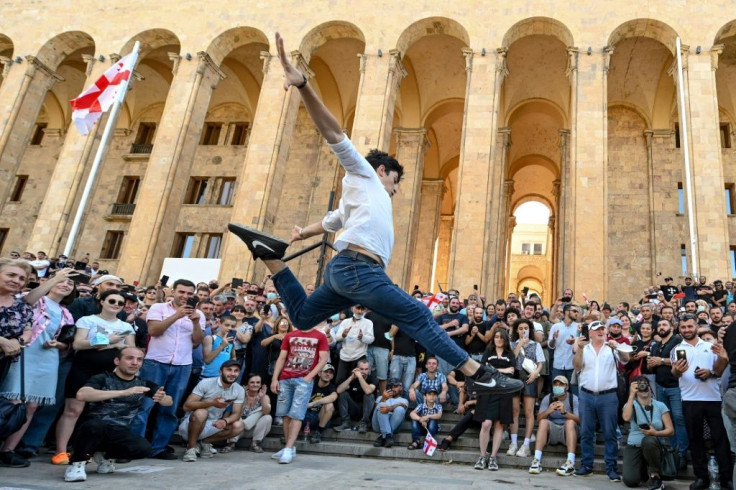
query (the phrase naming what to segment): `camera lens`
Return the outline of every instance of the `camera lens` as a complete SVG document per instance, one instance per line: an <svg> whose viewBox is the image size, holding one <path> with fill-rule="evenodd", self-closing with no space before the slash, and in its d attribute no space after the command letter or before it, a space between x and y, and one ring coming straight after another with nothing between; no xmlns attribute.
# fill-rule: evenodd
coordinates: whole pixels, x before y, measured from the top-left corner
<svg viewBox="0 0 736 490"><path fill-rule="evenodd" d="M643 392L649 391L649 384L645 382L639 382L637 386L638 391Z"/></svg>

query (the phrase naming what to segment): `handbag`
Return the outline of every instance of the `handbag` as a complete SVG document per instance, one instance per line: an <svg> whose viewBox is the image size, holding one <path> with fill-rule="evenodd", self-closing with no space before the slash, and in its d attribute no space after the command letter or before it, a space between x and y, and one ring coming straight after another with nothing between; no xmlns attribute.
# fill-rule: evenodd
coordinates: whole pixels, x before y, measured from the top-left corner
<svg viewBox="0 0 736 490"><path fill-rule="evenodd" d="M61 343L68 344L72 344L74 340L76 333L76 324L68 324L62 326L57 333L56 340Z"/></svg>
<svg viewBox="0 0 736 490"><path fill-rule="evenodd" d="M252 411L243 421L244 426L246 431L252 430L255 426L258 420L263 416L262 411L262 407L258 407Z"/></svg>
<svg viewBox="0 0 736 490"><path fill-rule="evenodd" d="M13 401L5 399L0 399L0 440L3 440L20 429L26 421L27 417L25 398L25 363L22 349L21 348L20 361L20 397L21 403L14 403Z"/></svg>
<svg viewBox="0 0 736 490"><path fill-rule="evenodd" d="M524 371L529 374L537 370L537 363L532 360L526 357L525 357L522 362L522 367Z"/></svg>
<svg viewBox="0 0 736 490"><path fill-rule="evenodd" d="M660 469L660 477L664 480L673 480L677 477L679 469L679 454L676 449L667 444L662 443L659 437L656 438L659 445L661 454ZM634 400L637 405L642 408L645 417L651 428L652 422L651 418L647 416L646 412L638 401ZM638 426L638 411L635 406L634 409L635 422Z"/></svg>

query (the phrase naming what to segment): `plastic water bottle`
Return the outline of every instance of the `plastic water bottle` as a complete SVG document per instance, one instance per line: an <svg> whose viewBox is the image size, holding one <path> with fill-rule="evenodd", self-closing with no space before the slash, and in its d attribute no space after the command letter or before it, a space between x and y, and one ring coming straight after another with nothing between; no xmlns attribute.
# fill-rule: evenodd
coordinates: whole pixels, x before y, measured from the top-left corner
<svg viewBox="0 0 736 490"><path fill-rule="evenodd" d="M303 431L304 435L304 442L307 443L311 431L310 428L310 424L308 420L306 423Z"/></svg>
<svg viewBox="0 0 736 490"><path fill-rule="evenodd" d="M719 469L717 461L714 455L712 453L709 458L708 465L708 471L710 482L709 490L721 490L719 474Z"/></svg>

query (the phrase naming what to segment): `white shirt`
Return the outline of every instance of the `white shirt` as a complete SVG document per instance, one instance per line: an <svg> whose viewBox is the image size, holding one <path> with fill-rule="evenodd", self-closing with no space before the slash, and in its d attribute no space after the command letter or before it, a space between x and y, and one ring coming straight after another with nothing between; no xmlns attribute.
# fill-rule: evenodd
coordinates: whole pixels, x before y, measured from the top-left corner
<svg viewBox="0 0 736 490"><path fill-rule="evenodd" d="M374 342L373 324L371 320L363 318L356 320L352 318L347 318L341 322L336 331L334 337L337 342L342 342L342 347L340 351L340 359L344 361L355 361L365 356L367 351L368 345ZM345 338L342 337L343 331L350 328ZM359 341L358 336L362 330L362 337Z"/></svg>
<svg viewBox="0 0 736 490"><path fill-rule="evenodd" d="M322 226L326 231L334 233L343 228L343 232L339 236L334 244L340 252L352 244L374 253L380 257L384 267L388 266L394 242L392 203L389 195L372 166L368 162L355 148L346 135L343 140L335 144L328 144L347 173L342 181L342 195L337 209L328 213L322 220Z"/></svg>
<svg viewBox="0 0 736 490"><path fill-rule="evenodd" d="M594 392L599 392L615 388L617 388L617 373L618 353L604 343L597 354L592 344L585 345L583 352L583 366L579 376L579 386Z"/></svg>
<svg viewBox="0 0 736 490"><path fill-rule="evenodd" d="M567 343L568 338L577 336L578 322L572 322L569 327L563 322L559 322L551 327L548 338L548 346L555 350L554 354L553 369L568 370L573 369L573 345ZM552 347L549 343L553 338L556 331L560 332Z"/></svg>
<svg viewBox="0 0 736 490"><path fill-rule="evenodd" d="M712 344L698 338L698 342L693 346L684 340L672 349L670 356L672 363L677 360L677 350L685 350L688 364L688 369L679 379L679 384L682 401L716 401L720 402L722 400L719 388L719 382L717 378L711 377L704 382L694 376L696 368L712 370L717 357L712 351Z"/></svg>

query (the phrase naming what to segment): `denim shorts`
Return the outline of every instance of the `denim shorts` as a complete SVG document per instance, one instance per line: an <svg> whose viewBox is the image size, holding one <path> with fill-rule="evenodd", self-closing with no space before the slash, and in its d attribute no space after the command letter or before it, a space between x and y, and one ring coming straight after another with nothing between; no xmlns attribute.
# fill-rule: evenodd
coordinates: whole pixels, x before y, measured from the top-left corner
<svg viewBox="0 0 736 490"><path fill-rule="evenodd" d="M291 378L279 381L279 391L277 400L276 417L288 417L294 420L304 420L312 390L313 382L307 382L301 377L297 378Z"/></svg>

